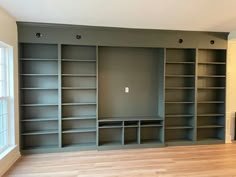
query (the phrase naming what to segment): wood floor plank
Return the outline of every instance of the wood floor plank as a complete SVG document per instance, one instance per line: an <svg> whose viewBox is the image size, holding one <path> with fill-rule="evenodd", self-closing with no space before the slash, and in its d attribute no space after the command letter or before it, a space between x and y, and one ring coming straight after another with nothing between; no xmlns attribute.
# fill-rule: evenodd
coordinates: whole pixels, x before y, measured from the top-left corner
<svg viewBox="0 0 236 177"><path fill-rule="evenodd" d="M172 176L181 177L232 177L236 176L236 144L232 144L192 146L183 146L147 149L109 150L111 151L86 151L61 153L41 154L29 155L23 156L8 172L4 177L125 177L174 177Z"/></svg>

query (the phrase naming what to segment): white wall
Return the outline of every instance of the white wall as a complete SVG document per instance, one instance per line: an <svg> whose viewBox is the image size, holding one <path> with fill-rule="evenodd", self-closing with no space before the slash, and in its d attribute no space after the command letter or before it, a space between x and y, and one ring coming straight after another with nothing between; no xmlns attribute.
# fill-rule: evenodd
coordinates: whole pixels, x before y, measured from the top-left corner
<svg viewBox="0 0 236 177"><path fill-rule="evenodd" d="M10 151L10 153L0 160L0 176L2 176L9 167L20 157L19 148L19 124L18 95L18 58L17 53L18 55L17 42L17 29L16 20L5 12L4 10L0 8L0 41L1 41L9 45L13 46L14 66L14 91L15 103L14 112L15 118L14 116L15 126L15 141L17 145L17 146Z"/></svg>
<svg viewBox="0 0 236 177"><path fill-rule="evenodd" d="M236 104L236 32L231 32L229 35L228 47L227 66L227 77L226 104L226 142L232 142L230 141L234 139L234 124L235 120Z"/></svg>

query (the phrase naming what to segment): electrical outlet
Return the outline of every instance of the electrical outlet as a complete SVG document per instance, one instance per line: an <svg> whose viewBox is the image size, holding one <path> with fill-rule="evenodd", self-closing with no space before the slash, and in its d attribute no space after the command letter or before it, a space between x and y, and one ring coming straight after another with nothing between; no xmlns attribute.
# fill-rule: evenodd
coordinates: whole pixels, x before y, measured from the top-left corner
<svg viewBox="0 0 236 177"><path fill-rule="evenodd" d="M125 93L129 93L129 87L125 87Z"/></svg>

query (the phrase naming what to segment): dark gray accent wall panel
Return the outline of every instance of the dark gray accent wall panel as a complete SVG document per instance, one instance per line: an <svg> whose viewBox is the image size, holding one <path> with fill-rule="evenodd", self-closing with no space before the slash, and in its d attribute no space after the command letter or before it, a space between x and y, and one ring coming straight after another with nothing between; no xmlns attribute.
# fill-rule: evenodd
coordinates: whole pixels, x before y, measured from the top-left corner
<svg viewBox="0 0 236 177"><path fill-rule="evenodd" d="M181 31L161 30L133 29L120 28L98 27L79 26L65 25L48 24L26 23L18 22L18 26L19 42L47 43L56 43L88 45L111 46L118 46L141 47L157 47L180 48L202 48L223 49L227 49L227 39L228 33L206 32ZM41 33L42 36L39 39L36 35L36 33ZM82 37L80 39L76 39L76 35L80 35ZM179 43L179 39L183 39L183 43ZM210 44L213 39L214 44Z"/></svg>

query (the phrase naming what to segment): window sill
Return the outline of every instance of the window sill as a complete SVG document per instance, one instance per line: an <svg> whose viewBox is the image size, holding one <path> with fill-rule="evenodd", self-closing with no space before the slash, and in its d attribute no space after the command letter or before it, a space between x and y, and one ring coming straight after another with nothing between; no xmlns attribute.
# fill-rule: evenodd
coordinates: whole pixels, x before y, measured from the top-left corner
<svg viewBox="0 0 236 177"><path fill-rule="evenodd" d="M0 160L1 160L6 156L17 147L17 145L14 145L10 146L0 153Z"/></svg>

